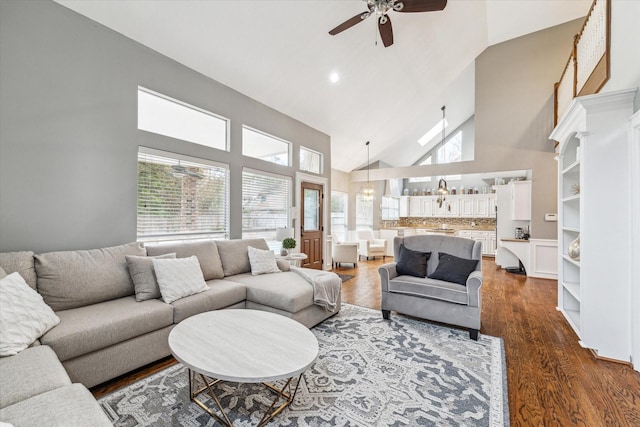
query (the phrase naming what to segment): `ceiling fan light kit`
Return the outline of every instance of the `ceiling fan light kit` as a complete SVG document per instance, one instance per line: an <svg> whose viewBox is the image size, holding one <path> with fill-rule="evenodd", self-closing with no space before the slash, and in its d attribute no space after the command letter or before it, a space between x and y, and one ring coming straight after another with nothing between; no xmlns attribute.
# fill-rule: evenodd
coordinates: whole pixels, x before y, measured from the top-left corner
<svg viewBox="0 0 640 427"><path fill-rule="evenodd" d="M421 12L440 11L444 9L448 0L362 0L367 4L368 11L359 14L351 18L329 31L329 35L336 35L373 15L377 17L379 33L385 47L390 47L393 43L393 33L391 20L388 14L391 11L402 12L406 13Z"/></svg>

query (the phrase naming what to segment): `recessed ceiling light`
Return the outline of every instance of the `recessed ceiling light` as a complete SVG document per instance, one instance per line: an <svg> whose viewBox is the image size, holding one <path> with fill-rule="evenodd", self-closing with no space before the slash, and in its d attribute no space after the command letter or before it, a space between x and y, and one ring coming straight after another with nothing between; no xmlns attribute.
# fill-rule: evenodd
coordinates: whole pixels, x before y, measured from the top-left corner
<svg viewBox="0 0 640 427"><path fill-rule="evenodd" d="M332 72L329 77L329 78L332 83L336 83L339 81L340 77L338 73L336 72Z"/></svg>

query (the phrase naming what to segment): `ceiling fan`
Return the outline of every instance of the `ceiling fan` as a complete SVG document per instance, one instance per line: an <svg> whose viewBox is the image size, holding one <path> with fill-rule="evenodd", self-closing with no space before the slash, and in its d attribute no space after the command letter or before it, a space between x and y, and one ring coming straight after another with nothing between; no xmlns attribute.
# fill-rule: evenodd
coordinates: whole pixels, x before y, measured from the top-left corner
<svg viewBox="0 0 640 427"><path fill-rule="evenodd" d="M447 0L364 0L367 5L368 11L359 14L351 18L329 31L329 35L336 35L373 15L377 17L379 30L382 41L385 47L393 45L393 34L391 22L388 12L392 10L398 12L410 13L413 12L426 12L443 10L447 4Z"/></svg>

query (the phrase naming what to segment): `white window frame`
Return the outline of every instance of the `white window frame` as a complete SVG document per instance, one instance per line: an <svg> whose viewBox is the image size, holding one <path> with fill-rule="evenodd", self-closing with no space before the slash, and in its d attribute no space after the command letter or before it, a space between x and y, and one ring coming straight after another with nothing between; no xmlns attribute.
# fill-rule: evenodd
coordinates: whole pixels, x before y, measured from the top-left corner
<svg viewBox="0 0 640 427"><path fill-rule="evenodd" d="M137 123L138 129L148 132L201 145L220 150L229 151L229 119L206 110L138 85L138 100ZM161 101L153 111L148 111L144 108L145 102L142 98L146 96L152 97L156 101ZM219 127L224 127L224 135L212 135L207 132L213 132ZM182 116L185 122L174 122L180 118L181 114L187 114Z"/></svg>
<svg viewBox="0 0 640 427"><path fill-rule="evenodd" d="M336 236L336 241L345 241L348 235L348 193L337 191L331 191L331 202L330 206L331 224L331 233ZM343 199L343 209L341 212L333 210L333 200L338 197ZM343 220L343 224L338 224L333 218L340 218ZM339 213L342 215L334 215L334 213Z"/></svg>
<svg viewBox="0 0 640 427"><path fill-rule="evenodd" d="M300 159L299 169L302 171L318 174L323 174L323 168L324 158L323 154L315 150L302 146L300 146L299 153ZM312 156L317 156L317 168L313 168L315 162L311 161L308 167L303 160L303 152L307 152Z"/></svg>
<svg viewBox="0 0 640 427"><path fill-rule="evenodd" d="M264 238L269 246L271 250L280 250L282 242L276 241L276 229L279 227L291 227L292 178L288 176L266 172L249 168L243 168L242 175L242 238ZM273 178L287 182L287 188L285 198L285 205L281 209L282 213L273 212L266 206L265 211L272 215L274 214L282 216L279 218L271 218L268 216L263 217L263 226L259 227L252 227L244 226L249 217L245 216L245 208L252 208L250 212L258 212L258 209L253 209L253 205L262 203L262 201L256 199L257 195L250 194L254 190L245 188L245 174L262 177ZM257 221L261 218L253 217L252 221ZM256 183L259 182L254 178L251 182Z"/></svg>
<svg viewBox="0 0 640 427"><path fill-rule="evenodd" d="M244 125L242 126L242 154L245 156L254 158L271 163L283 166L291 166L292 150L292 143L288 141L257 129ZM270 153L263 153L252 151L255 147L249 144L250 137L249 134L254 134L254 137L261 138L273 144L282 144L282 147L286 150ZM283 161L278 157L286 154L286 159Z"/></svg>
<svg viewBox="0 0 640 427"><path fill-rule="evenodd" d="M165 222L168 228L164 231L159 230L160 225L156 225L156 231L143 230L148 227L145 223L152 218L142 216L138 205L137 209L137 240L145 242L156 241L176 241L206 239L228 239L230 227L230 174L229 165L213 161L154 149L140 146L138 150L138 164L146 159L151 160L147 163L164 164L168 166L182 166L188 168L212 168L210 177L220 177L221 173L224 178L224 187L221 195L223 199L223 209L214 215L222 218L222 229L215 230L206 230L207 222L201 223L199 227L190 228L184 225L185 222L179 214L174 219L182 224L180 227L171 223L171 219L164 219L159 215L157 219L159 223ZM189 218L206 213L197 208L196 213L186 208L185 213ZM140 199L141 195L140 186L147 183L140 183L140 176L138 171L138 204L141 203ZM180 210L184 206L180 204ZM172 207L168 205L162 208ZM175 179L186 179L183 177ZM213 220L218 224L221 222Z"/></svg>

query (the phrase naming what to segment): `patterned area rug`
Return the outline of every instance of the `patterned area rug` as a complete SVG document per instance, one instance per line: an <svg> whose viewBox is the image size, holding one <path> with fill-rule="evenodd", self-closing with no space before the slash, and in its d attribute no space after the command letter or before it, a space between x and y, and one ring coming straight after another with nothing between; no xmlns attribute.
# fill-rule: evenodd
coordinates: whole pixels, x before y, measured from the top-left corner
<svg viewBox="0 0 640 427"><path fill-rule="evenodd" d="M477 342L469 339L468 332L416 320L392 313L391 321L383 320L379 311L344 304L340 313L312 329L320 344L320 355L315 364L305 373L294 402L269 424L280 426L492 426L509 426L508 404L503 340L482 334ZM187 371L180 363L100 399L99 403L117 426L215 426L214 420L189 399ZM271 392L256 384L222 383L215 388L235 427L256 425L272 398Z"/></svg>

